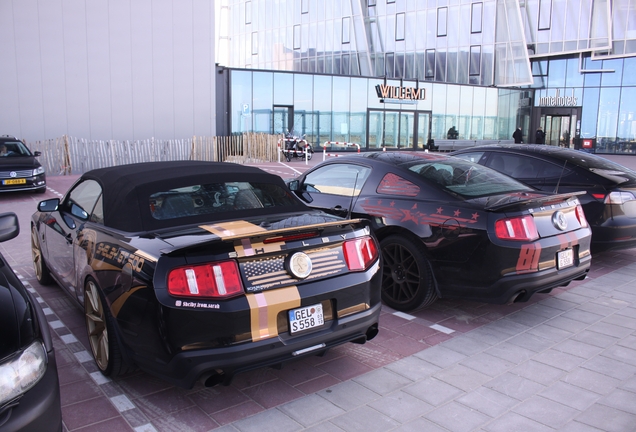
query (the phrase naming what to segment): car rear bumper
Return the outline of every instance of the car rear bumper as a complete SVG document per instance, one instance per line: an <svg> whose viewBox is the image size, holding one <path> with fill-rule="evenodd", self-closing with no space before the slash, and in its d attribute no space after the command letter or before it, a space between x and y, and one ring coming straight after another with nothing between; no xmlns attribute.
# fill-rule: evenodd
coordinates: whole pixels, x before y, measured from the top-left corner
<svg viewBox="0 0 636 432"><path fill-rule="evenodd" d="M624 249L636 247L636 220L634 224L619 226L596 226L592 227L593 234L592 237L592 247L595 252L614 249Z"/></svg>
<svg viewBox="0 0 636 432"><path fill-rule="evenodd" d="M25 393L19 401L19 404L0 415L0 429L4 432L12 432L16 431L27 432L58 432L62 430L62 419L60 405L60 398L59 383L55 357L51 351L49 355L49 360L45 374L39 382L31 389Z"/></svg>
<svg viewBox="0 0 636 432"><path fill-rule="evenodd" d="M266 366L274 365L297 358L318 354L336 346L353 341L362 343L376 335L382 303L378 303L369 309L343 318L334 319L330 326L303 336L286 339L286 334L256 342L248 342L231 346L180 352L168 364L162 364L146 362L135 359L137 363L142 369L178 386L190 389L198 379L213 376L219 377L219 382L229 383L234 374Z"/></svg>
<svg viewBox="0 0 636 432"><path fill-rule="evenodd" d="M585 278L590 270L591 260L591 254L581 257L575 265L561 270L554 267L536 272L521 274L510 274L501 278L491 286L463 291L456 296L466 299L489 303L503 304L528 301L532 295L538 292L547 292L554 288L567 285L573 280L581 280Z"/></svg>

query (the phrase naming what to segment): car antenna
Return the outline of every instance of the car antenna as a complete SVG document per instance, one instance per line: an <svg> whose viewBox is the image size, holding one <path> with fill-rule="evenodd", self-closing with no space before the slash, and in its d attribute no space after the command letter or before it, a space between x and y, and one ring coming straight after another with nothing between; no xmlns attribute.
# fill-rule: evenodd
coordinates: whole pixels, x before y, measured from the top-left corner
<svg viewBox="0 0 636 432"><path fill-rule="evenodd" d="M356 175L353 189L352 193L349 207L347 217L347 219L351 219L351 216L353 205L355 194L359 172L357 172Z"/></svg>
<svg viewBox="0 0 636 432"><path fill-rule="evenodd" d="M564 162L561 173L557 182L554 192L556 194L558 193L558 189L566 166L567 164L567 158Z"/></svg>

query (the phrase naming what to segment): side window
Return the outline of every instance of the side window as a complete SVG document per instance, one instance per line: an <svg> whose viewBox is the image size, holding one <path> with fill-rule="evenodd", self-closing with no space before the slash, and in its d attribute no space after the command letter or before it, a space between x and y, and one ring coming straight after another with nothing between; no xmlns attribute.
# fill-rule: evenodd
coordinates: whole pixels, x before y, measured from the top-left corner
<svg viewBox="0 0 636 432"><path fill-rule="evenodd" d="M571 171L567 168L562 165L555 164L551 162L541 160L537 160L536 165L539 171L538 176L544 178L557 178L560 176L565 176Z"/></svg>
<svg viewBox="0 0 636 432"><path fill-rule="evenodd" d="M459 158L475 163L479 163L482 158L483 158L484 154L484 152L473 152L469 153L465 153L456 155L453 156Z"/></svg>
<svg viewBox="0 0 636 432"><path fill-rule="evenodd" d="M382 194L387 194L413 197L418 195L420 188L411 182L399 176L392 173L387 173L380 182L376 190L377 193Z"/></svg>
<svg viewBox="0 0 636 432"><path fill-rule="evenodd" d="M510 176L516 179L533 179L538 177L540 173L540 165L541 161L532 157L528 157L520 155L493 152L489 158L487 166Z"/></svg>
<svg viewBox="0 0 636 432"><path fill-rule="evenodd" d="M87 180L77 184L67 197L63 205L63 210L69 212L74 216L82 220L88 220L89 216L92 212L97 201L101 196L102 191L100 185L95 180Z"/></svg>
<svg viewBox="0 0 636 432"><path fill-rule="evenodd" d="M370 168L353 164L333 164L322 167L311 173L305 178L303 186L304 190L313 193L321 193L345 196L358 196L371 171Z"/></svg>
<svg viewBox="0 0 636 432"><path fill-rule="evenodd" d="M92 213L90 217L90 221L103 225L104 221L103 210L103 203L102 199L103 195L101 193L95 205Z"/></svg>

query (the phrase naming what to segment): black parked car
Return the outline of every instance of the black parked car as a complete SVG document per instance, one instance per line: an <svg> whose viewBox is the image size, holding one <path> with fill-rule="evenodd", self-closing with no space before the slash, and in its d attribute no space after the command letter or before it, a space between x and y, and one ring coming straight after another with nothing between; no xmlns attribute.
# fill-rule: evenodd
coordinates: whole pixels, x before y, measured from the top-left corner
<svg viewBox="0 0 636 432"><path fill-rule="evenodd" d="M62 430L62 423L59 386L55 355L47 320L39 304L30 292L26 289L0 254L0 430L4 432L23 431L41 432ZM0 217L0 243L9 240L19 235L19 226L17 216L13 213L2 213Z"/></svg>
<svg viewBox="0 0 636 432"><path fill-rule="evenodd" d="M37 151L33 153L24 145L24 143L16 138L8 136L2 136L0 139L0 192L15 191L35 191L41 193L46 192L46 178L44 169L36 158L41 154Z"/></svg>
<svg viewBox="0 0 636 432"><path fill-rule="evenodd" d="M591 233L575 193L554 195L540 192L494 170L450 156L417 152L373 152L357 156L341 157L316 166L288 184L295 193L310 206L337 214L368 218L380 242L383 259L382 299L394 309L407 310L430 304L438 297L453 297L496 303L526 301L536 292L549 292L552 288L566 285L572 280L585 278L590 266L591 258L589 247Z"/></svg>
<svg viewBox="0 0 636 432"><path fill-rule="evenodd" d="M41 284L56 280L84 310L91 350L98 367L106 375L115 376L135 366L188 389L201 377L209 385L228 382L235 373L325 351L348 341L362 343L376 336L381 305L380 296L381 273L378 246L366 220L346 220L308 208L291 193L280 178L256 168L227 163L180 161L136 164L94 170L82 175L62 199L41 201L32 219L32 249L36 275Z"/></svg>
<svg viewBox="0 0 636 432"><path fill-rule="evenodd" d="M491 145L474 147L451 153L454 155L493 168L527 184L547 192L562 193L585 190L585 194L578 196L592 230L592 251L599 251L613 249L630 248L636 246L636 172L628 168L596 155L571 149L544 145Z"/></svg>

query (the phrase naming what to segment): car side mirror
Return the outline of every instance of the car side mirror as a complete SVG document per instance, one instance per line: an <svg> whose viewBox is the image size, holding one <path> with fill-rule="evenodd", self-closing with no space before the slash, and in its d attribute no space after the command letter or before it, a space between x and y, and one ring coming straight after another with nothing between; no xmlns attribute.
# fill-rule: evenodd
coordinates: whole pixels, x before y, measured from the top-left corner
<svg viewBox="0 0 636 432"><path fill-rule="evenodd" d="M60 200L57 198L52 198L54 199L50 199L39 202L37 207L39 212L50 212L55 211L57 210L60 203Z"/></svg>
<svg viewBox="0 0 636 432"><path fill-rule="evenodd" d="M16 214L11 212L12 213L6 213L0 214L0 242L8 241L18 236L20 231L19 226L19 222Z"/></svg>
<svg viewBox="0 0 636 432"><path fill-rule="evenodd" d="M298 191L300 187L300 184L299 180L292 180L287 183L288 188L292 191Z"/></svg>

